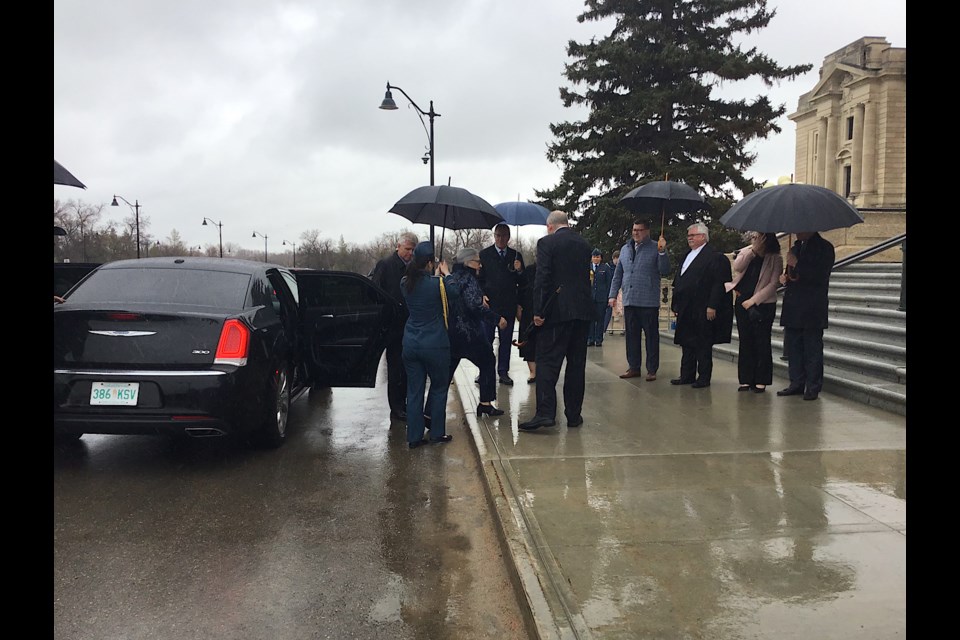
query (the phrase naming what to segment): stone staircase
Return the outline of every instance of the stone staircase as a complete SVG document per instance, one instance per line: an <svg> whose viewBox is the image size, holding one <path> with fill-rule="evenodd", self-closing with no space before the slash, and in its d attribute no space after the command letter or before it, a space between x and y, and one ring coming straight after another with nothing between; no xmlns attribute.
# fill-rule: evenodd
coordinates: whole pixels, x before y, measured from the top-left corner
<svg viewBox="0 0 960 640"><path fill-rule="evenodd" d="M858 262L835 269L831 277L829 295L829 326L824 333L824 390L889 411L906 415L906 311L900 311L901 263ZM774 388L781 388L788 382L787 363L783 353L783 330L779 325L779 304L778 315L773 326ZM714 346L714 356L736 362L738 351L738 336L735 322L732 343ZM661 340L673 343L673 331L661 325Z"/></svg>

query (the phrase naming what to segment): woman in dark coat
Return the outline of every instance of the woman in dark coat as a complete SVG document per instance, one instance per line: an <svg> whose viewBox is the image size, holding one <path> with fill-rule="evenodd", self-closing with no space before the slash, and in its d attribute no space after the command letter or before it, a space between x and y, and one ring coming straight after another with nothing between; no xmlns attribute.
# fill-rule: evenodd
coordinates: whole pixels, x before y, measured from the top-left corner
<svg viewBox="0 0 960 640"><path fill-rule="evenodd" d="M448 288L457 288L460 292L458 299L450 306L449 335L451 352L450 367L451 378L461 359L467 359L479 368L480 400L476 410L478 417L482 415L498 416L505 413L491 404L496 399L496 361L492 346L484 328L484 321L503 329L508 325L507 320L493 311L484 303L482 290L477 277L481 264L478 251L473 248L463 248L456 255L452 272L445 280Z"/></svg>
<svg viewBox="0 0 960 640"><path fill-rule="evenodd" d="M521 311L519 321L518 339L515 343L519 350L519 354L527 363L529 371L528 383L533 384L536 380L536 334L533 323L534 286L536 270L536 263L526 266L523 275L524 279L519 292Z"/></svg>

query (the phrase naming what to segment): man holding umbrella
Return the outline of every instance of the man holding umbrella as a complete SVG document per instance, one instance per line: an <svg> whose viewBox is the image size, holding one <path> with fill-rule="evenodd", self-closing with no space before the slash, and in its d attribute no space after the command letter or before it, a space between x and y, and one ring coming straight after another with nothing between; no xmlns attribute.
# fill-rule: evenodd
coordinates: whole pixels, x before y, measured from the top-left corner
<svg viewBox="0 0 960 640"><path fill-rule="evenodd" d="M804 400L816 400L823 386L823 332L828 324L828 294L829 280L835 257L834 246L815 232L798 232L796 242L788 253L786 273L780 276L780 282L786 286L781 305L780 326L784 327L784 344L788 362L788 373L791 383L784 389L777 392L778 397L803 394Z"/></svg>
<svg viewBox="0 0 960 640"><path fill-rule="evenodd" d="M632 239L622 247L617 267L614 272L608 296L608 304L612 309L616 303L618 292L622 289L622 297L626 351L628 370L619 377L626 379L641 376L642 348L641 338L645 336L646 356L646 381L654 381L659 367L659 314L661 277L669 274L671 267L669 257L666 251L666 241L662 236L656 244L651 240L650 221L637 219L632 225Z"/></svg>
<svg viewBox="0 0 960 640"><path fill-rule="evenodd" d="M509 369L513 330L518 311L519 294L524 266L522 254L507 246L511 236L509 224L499 223L494 228L494 244L481 250L479 254L482 266L479 277L480 284L492 310L507 320L507 328L499 328L489 323L485 324L490 342L493 343L495 332L499 330L499 347L497 353L497 369L500 384L513 385L513 381L509 375Z"/></svg>

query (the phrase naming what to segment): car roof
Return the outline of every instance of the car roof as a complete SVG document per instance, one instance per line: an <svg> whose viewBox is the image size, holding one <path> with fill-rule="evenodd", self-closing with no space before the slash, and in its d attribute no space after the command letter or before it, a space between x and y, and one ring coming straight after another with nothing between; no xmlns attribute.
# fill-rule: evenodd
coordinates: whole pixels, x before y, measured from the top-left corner
<svg viewBox="0 0 960 640"><path fill-rule="evenodd" d="M236 258L203 257L189 256L167 256L161 257L120 260L104 264L100 269L149 268L178 268L247 273L260 273L265 269L287 269L281 265Z"/></svg>

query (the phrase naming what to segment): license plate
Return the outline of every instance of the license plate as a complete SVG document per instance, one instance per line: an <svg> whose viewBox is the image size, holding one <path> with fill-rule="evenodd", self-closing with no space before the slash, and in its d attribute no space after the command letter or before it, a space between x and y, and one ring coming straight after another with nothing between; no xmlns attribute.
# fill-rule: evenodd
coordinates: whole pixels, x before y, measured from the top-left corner
<svg viewBox="0 0 960 640"><path fill-rule="evenodd" d="M93 382L91 388L90 405L106 405L137 406L139 390L139 383L133 382Z"/></svg>

